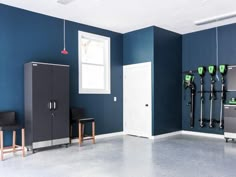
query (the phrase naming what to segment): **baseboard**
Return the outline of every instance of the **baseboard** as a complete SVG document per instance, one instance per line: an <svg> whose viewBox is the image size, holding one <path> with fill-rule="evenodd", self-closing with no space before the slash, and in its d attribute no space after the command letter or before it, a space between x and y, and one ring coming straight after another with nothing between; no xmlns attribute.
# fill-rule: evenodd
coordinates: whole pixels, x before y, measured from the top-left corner
<svg viewBox="0 0 236 177"><path fill-rule="evenodd" d="M167 133L163 134L150 137L150 139L156 140L159 139L166 138L178 135L181 135L182 133L182 131L174 131L176 132Z"/></svg>
<svg viewBox="0 0 236 177"><path fill-rule="evenodd" d="M156 139L154 140L159 139L166 138L178 135L187 135L196 136L207 137L211 138L224 139L224 135L215 134L209 133L196 132L190 131L180 130L182 131L179 131L168 133L155 136L150 137L150 139Z"/></svg>
<svg viewBox="0 0 236 177"><path fill-rule="evenodd" d="M113 137L117 136L121 136L125 134L122 132L114 132L116 133L111 133L98 135L97 134L96 139L101 139Z"/></svg>
<svg viewBox="0 0 236 177"><path fill-rule="evenodd" d="M182 134L185 135L199 136L213 138L224 139L224 135L215 134L209 133L196 132L190 131L182 130Z"/></svg>
<svg viewBox="0 0 236 177"><path fill-rule="evenodd" d="M116 133L112 133L97 135L96 134L95 139L103 139L117 136L121 136L125 134L122 132L114 132ZM72 143L78 143L78 138L74 138L76 139L72 139Z"/></svg>
<svg viewBox="0 0 236 177"><path fill-rule="evenodd" d="M149 139L156 140L160 139L167 138L178 135L184 135L199 136L213 138L224 139L224 135L221 135L209 133L196 132L183 130L179 130L181 131L170 132L172 133L167 133L159 135L149 137ZM114 133L110 133L106 134L96 135L96 139L101 139L110 138L112 137L125 135L124 132L118 132ZM76 139L72 139L72 143L78 143L78 138L74 138Z"/></svg>

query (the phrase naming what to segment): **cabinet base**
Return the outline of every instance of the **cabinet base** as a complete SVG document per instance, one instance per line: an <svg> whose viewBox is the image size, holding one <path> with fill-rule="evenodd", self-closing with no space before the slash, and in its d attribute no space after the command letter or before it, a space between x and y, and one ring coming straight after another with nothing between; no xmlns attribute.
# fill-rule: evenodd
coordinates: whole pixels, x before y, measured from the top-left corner
<svg viewBox="0 0 236 177"><path fill-rule="evenodd" d="M236 139L236 133L234 133L224 132L224 137L230 139Z"/></svg>
<svg viewBox="0 0 236 177"><path fill-rule="evenodd" d="M67 138L55 139L46 141L34 142L32 144L32 149L36 149L48 147L53 146L59 145L68 144L70 143L70 139L69 137Z"/></svg>

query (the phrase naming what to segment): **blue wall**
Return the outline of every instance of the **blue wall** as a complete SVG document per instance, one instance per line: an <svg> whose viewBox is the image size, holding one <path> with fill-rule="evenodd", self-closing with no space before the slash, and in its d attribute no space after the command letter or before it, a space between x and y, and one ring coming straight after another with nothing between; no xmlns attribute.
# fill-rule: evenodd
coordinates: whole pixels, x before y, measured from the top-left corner
<svg viewBox="0 0 236 177"><path fill-rule="evenodd" d="M139 63L145 62L149 62L154 60L154 27L150 27L146 28L130 32L123 35L123 53L124 51L123 58L123 64L125 65Z"/></svg>
<svg viewBox="0 0 236 177"><path fill-rule="evenodd" d="M192 70L196 70L198 66L202 65L205 66L212 65L212 64L216 65L216 29L211 29L202 31L183 35L182 48L182 56L183 54L182 63L183 71ZM229 25L218 28L219 42L219 64L223 64L236 65L236 47L236 24L232 24L234 25ZM208 124L205 128L200 128L199 124L200 110L200 101L199 94L197 94L196 99L195 126L192 130L189 125L189 107L186 106L187 100L182 100L182 112L183 116L182 123L182 127L184 130L188 130L202 132L221 134L223 134L223 130L222 130L217 127L212 129L208 128ZM220 111L220 93L217 94L217 99L214 105L213 118L218 119L219 121ZM205 95L204 116L209 119L209 104L210 106L209 97L209 92ZM210 90L210 78L208 73L206 73L205 82L205 90ZM200 89L200 82L199 77L196 73L195 81L197 86L197 91L201 90ZM232 97L236 96L235 92L230 92L232 93L227 93L227 100ZM216 89L219 90L221 85L220 80L216 84ZM189 93L187 93L186 98L188 100Z"/></svg>
<svg viewBox="0 0 236 177"><path fill-rule="evenodd" d="M57 63L70 65L70 105L74 107L79 106L85 107L89 116L96 118L96 133L101 134L122 131L123 127L122 109L123 95L122 91L123 87L122 78L123 52L122 44L123 38L122 34L117 33L89 26L67 21L66 24L67 49L70 53L65 56L60 54L60 52L63 48L63 20L46 16L7 6L0 4L0 51L1 55L0 60L0 111L13 110L17 112L17 118L22 124L24 121L24 109L23 66L25 62L35 61ZM111 38L111 95L78 95L78 30L94 33L101 35L107 36ZM7 133L5 137L5 145L11 143L11 133ZM113 102L113 97L117 96L117 102Z"/></svg>
<svg viewBox="0 0 236 177"><path fill-rule="evenodd" d="M156 27L154 28L155 36L155 48L154 55L155 53L154 68L154 79L155 77L154 86L154 90L155 94L154 101L155 108L154 109L154 134L157 135L177 131L182 129L181 121L182 122L181 102L182 94L181 96L182 84L181 76L182 66L182 35Z"/></svg>

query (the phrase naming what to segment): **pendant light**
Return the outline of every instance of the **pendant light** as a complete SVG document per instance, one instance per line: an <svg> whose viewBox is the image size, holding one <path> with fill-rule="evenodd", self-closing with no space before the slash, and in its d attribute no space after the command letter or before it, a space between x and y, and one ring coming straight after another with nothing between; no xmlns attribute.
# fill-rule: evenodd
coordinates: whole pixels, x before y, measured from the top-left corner
<svg viewBox="0 0 236 177"><path fill-rule="evenodd" d="M66 42L65 31L65 20L64 18L63 25L63 36L64 48L61 52L61 54L66 55L68 54L68 50L67 52L66 47L65 40Z"/></svg>

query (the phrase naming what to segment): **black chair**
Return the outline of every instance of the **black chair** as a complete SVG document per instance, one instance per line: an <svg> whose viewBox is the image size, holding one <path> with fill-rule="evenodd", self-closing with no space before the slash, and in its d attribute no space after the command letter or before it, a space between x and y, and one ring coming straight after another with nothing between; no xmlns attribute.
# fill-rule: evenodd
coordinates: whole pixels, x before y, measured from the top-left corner
<svg viewBox="0 0 236 177"><path fill-rule="evenodd" d="M71 139L72 137L72 126L74 123L78 124L78 132L79 144L81 145L84 140L88 140L92 139L93 140L93 144L95 144L95 119L93 118L89 118L85 116L85 110L82 108L71 108L70 111L71 130ZM92 123L92 136L84 138L84 128L86 123Z"/></svg>
<svg viewBox="0 0 236 177"><path fill-rule="evenodd" d="M14 153L17 151L22 151L22 155L24 158L25 154L25 150L24 152L25 146L25 131L23 127L19 124L17 124L16 119L16 113L14 112L0 112L0 139L1 153L1 157L0 159L3 160L3 156L5 153L14 152ZM12 146L6 147L4 147L4 143L3 139L4 135L4 131L13 131L13 137ZM22 137L22 146L16 145L16 130L18 130L21 129ZM8 151L3 151L6 150ZM16 149L17 148L19 149Z"/></svg>

